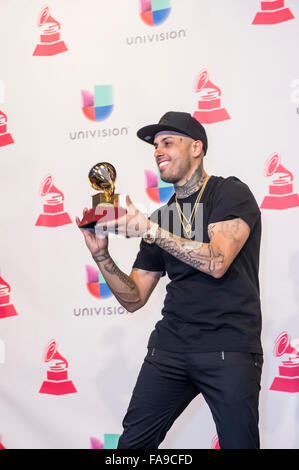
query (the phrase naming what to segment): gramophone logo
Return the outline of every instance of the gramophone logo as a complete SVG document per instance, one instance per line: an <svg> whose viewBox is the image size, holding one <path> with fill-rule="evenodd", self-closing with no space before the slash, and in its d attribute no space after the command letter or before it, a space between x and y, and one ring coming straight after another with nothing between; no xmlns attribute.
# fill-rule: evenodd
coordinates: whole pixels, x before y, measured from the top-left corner
<svg viewBox="0 0 299 470"><path fill-rule="evenodd" d="M89 293L98 299L105 299L111 297L112 293L110 289L106 283L104 278L101 272L97 269L91 266L87 265L86 266L87 281L86 285Z"/></svg>
<svg viewBox="0 0 299 470"><path fill-rule="evenodd" d="M151 200L157 203L163 203L168 201L170 197L174 194L174 190L173 185L165 182L161 180L159 172L158 174L151 171L145 170L146 187L145 189L148 196Z"/></svg>
<svg viewBox="0 0 299 470"><path fill-rule="evenodd" d="M150 26L157 26L163 23L168 17L170 13L171 9L171 0L140 0L140 17L144 23Z"/></svg>
<svg viewBox="0 0 299 470"><path fill-rule="evenodd" d="M84 90L81 91L82 97L82 109L83 113L89 120L94 121L101 121L107 119L113 111L114 104L113 99L113 89L112 85L96 85L94 88L94 96L91 92Z"/></svg>
<svg viewBox="0 0 299 470"><path fill-rule="evenodd" d="M294 15L292 13L289 8L285 7L285 0L274 0L270 1L261 1L261 9L257 13L252 23L252 24L257 25L265 25L281 23L289 20L294 19Z"/></svg>
<svg viewBox="0 0 299 470"><path fill-rule="evenodd" d="M10 133L8 132L7 127L7 118L6 114L2 111L0 109L0 147L3 146L5 146L14 143L14 141Z"/></svg>
<svg viewBox="0 0 299 470"><path fill-rule="evenodd" d="M35 224L37 226L51 227L55 227L64 225L72 223L70 217L67 212L64 211L64 196L62 192L54 186L53 179L51 175L47 175L43 180L39 192L44 201L43 208L43 213L40 214Z"/></svg>
<svg viewBox="0 0 299 470"><path fill-rule="evenodd" d="M201 123L213 123L226 120L231 119L228 113L225 108L221 104L221 90L214 84L209 80L209 76L208 72L204 68L200 73L196 81L195 90L197 94L198 102L198 109L194 112L193 117Z"/></svg>
<svg viewBox="0 0 299 470"><path fill-rule="evenodd" d="M0 319L3 318L17 315L17 313L14 306L10 302L10 295L11 289L8 283L1 277L0 278Z"/></svg>
<svg viewBox="0 0 299 470"><path fill-rule="evenodd" d="M52 56L64 52L68 50L64 42L60 38L60 23L56 20L50 15L50 11L48 5L39 13L37 25L39 27L40 35L40 41L37 45L33 53L33 56Z"/></svg>
<svg viewBox="0 0 299 470"><path fill-rule="evenodd" d="M274 345L274 350L273 352L275 357L280 357L286 354L290 354L287 360L281 362L281 364L279 367L279 374L274 379L270 389L271 390L286 392L292 393L299 392L299 350L291 345L290 337L287 332L282 332L276 339Z"/></svg>
<svg viewBox="0 0 299 470"><path fill-rule="evenodd" d="M39 393L54 395L61 395L78 392L77 391L72 381L68 379L68 363L66 359L58 352L57 348L57 344L55 340L49 342L46 348L44 356L43 361L48 364L47 379L43 383L39 391Z"/></svg>
<svg viewBox="0 0 299 470"><path fill-rule="evenodd" d="M268 195L265 196L260 207L263 209L275 209L280 210L287 209L299 206L299 195L293 191L293 174L280 163L281 159L280 155L277 153L272 153L266 162L264 172L266 177L272 177L271 182L269 186Z"/></svg>

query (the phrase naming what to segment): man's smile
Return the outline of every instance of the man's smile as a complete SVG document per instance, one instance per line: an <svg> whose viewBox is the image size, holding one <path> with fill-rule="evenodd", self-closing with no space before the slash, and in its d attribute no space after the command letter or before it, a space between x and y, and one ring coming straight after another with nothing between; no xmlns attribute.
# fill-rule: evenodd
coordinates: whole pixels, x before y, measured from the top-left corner
<svg viewBox="0 0 299 470"><path fill-rule="evenodd" d="M166 167L170 162L170 160L161 160L157 162L158 166L160 171Z"/></svg>

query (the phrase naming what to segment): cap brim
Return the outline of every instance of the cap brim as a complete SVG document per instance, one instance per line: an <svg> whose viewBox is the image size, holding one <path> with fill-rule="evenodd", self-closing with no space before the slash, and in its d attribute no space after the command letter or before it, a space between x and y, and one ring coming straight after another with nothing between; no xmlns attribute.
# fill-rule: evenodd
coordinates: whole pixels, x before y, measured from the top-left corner
<svg viewBox="0 0 299 470"><path fill-rule="evenodd" d="M155 125L150 125L143 127L137 131L137 136L142 140L151 144L154 144L154 140L155 136L158 132L165 131L173 131L177 132L182 133L182 130L176 127L160 124L153 124ZM187 135L189 135L184 131L183 133ZM192 136L189 137L193 138Z"/></svg>

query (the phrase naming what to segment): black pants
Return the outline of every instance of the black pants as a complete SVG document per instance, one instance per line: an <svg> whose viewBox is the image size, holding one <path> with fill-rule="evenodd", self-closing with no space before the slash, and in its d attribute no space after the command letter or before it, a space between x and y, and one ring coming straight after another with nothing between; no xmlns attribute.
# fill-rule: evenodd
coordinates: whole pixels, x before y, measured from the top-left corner
<svg viewBox="0 0 299 470"><path fill-rule="evenodd" d="M176 353L153 349L149 349L139 374L127 412L123 421L124 432L119 438L118 449L157 449L175 420L187 406L195 396L201 393L208 404L215 422L221 449L256 449L260 447L258 424L258 404L263 356L258 354L234 352L192 353Z"/></svg>

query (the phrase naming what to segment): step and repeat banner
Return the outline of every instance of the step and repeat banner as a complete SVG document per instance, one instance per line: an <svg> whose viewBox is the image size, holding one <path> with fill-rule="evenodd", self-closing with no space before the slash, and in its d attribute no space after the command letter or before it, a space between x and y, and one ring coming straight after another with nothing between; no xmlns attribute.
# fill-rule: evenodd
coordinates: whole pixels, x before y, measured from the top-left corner
<svg viewBox="0 0 299 470"><path fill-rule="evenodd" d="M297 0L260 1L256 0L120 0L54 0L44 1L0 0L0 175L1 232L0 253L0 448L81 448L92 449L115 448L122 429L122 422L140 366L145 355L148 336L159 319L168 278L161 280L144 308L134 313L127 312L113 296L93 261L75 222L85 207L90 207L94 192L87 179L92 165L102 161L111 163L117 171L116 190L123 198L127 193L140 210L149 213L166 202L174 188L160 180L153 156L153 147L136 138L136 131L142 126L157 122L166 111L188 111L205 126L210 142L204 165L208 174L238 177L250 186L261 209L263 224L260 273L263 325L264 364L260 405L261 448L299 448L299 256L298 241L299 189L299 57L296 49L299 39L299 5ZM177 420L160 448L218 448L216 429L209 410L202 397L198 396ZM115 237L110 240L110 252L120 269L129 274L141 240Z"/></svg>

